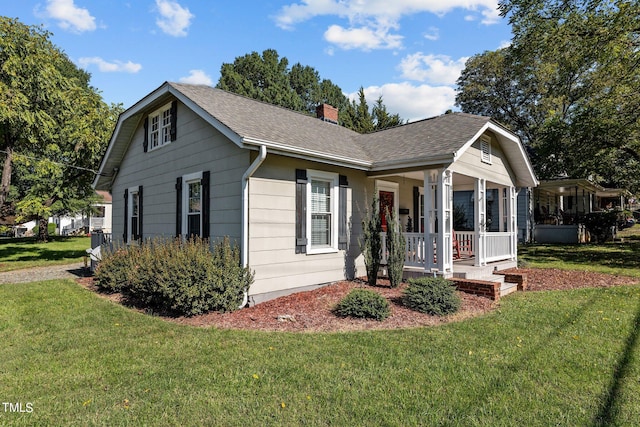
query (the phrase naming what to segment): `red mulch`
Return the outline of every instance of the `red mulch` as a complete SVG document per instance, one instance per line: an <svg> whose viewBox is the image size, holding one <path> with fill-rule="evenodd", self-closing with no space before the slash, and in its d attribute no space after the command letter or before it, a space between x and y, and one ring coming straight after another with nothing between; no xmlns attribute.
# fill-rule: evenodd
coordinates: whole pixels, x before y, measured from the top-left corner
<svg viewBox="0 0 640 427"><path fill-rule="evenodd" d="M301 292L267 301L248 308L229 313L211 313L193 317L165 318L170 321L191 326L270 331L306 332L329 331L341 331L408 328L442 324L481 315L490 311L499 304L486 298L460 293L462 300L461 310L456 314L444 317L432 316L410 310L401 304L401 295L406 285L391 289L386 281L380 281L378 287L370 287L360 281L342 281L311 291ZM555 290L562 290L586 287L607 287L640 283L637 278L579 271L571 271L551 269L516 269L512 271L527 274L528 291ZM364 319L342 318L335 316L331 310L349 291L358 287L365 287L376 290L390 301L391 315L382 322ZM77 280L90 290L96 290L90 277ZM118 294L105 296L116 302L121 302Z"/></svg>

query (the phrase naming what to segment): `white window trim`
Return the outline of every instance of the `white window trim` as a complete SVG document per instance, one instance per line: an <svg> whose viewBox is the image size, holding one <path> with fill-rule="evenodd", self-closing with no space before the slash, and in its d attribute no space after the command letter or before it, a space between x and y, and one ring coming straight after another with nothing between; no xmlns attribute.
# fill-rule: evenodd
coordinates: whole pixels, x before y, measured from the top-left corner
<svg viewBox="0 0 640 427"><path fill-rule="evenodd" d="M483 135L480 140L480 155L482 163L492 164L492 154L491 139Z"/></svg>
<svg viewBox="0 0 640 427"><path fill-rule="evenodd" d="M149 121L148 126L148 151L152 151L160 148L171 143L171 138L169 133L169 140L165 141L163 140L164 128L162 124L163 114L167 111L171 112L171 104L168 104L154 111L147 116ZM153 135L152 126L152 118L158 117L158 145L154 147L152 141L152 133ZM169 132L171 127L171 118L169 115Z"/></svg>
<svg viewBox="0 0 640 427"><path fill-rule="evenodd" d="M139 186L137 186L128 188L127 213L127 244L131 244L134 240L134 234L132 233L133 229L132 217L133 211L133 202L134 194L139 194ZM139 205L139 198L138 203Z"/></svg>
<svg viewBox="0 0 640 427"><path fill-rule="evenodd" d="M307 242L307 254L315 254L334 253L338 252L339 216L339 174L313 170L307 170L307 175L308 179L307 184L307 228L306 232ZM312 247L312 211L311 207L312 199L312 180L318 180L329 181L331 185L331 244L327 247L322 247L316 248Z"/></svg>
<svg viewBox="0 0 640 427"><path fill-rule="evenodd" d="M189 205L189 183L197 181L200 182L202 179L202 171L193 173L182 176L182 231L181 236L187 236L188 227ZM203 215L202 208L203 204L202 195L202 189L201 192L201 200L200 223L200 235L202 235L203 223Z"/></svg>

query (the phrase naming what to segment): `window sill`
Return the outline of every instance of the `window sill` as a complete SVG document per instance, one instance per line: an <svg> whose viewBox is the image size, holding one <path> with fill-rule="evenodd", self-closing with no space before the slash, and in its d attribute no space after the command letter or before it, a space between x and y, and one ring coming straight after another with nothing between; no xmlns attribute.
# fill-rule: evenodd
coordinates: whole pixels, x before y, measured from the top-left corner
<svg viewBox="0 0 640 427"><path fill-rule="evenodd" d="M307 253L307 255L326 254L333 253L337 253L340 251L336 248L332 247L321 247L317 248L308 248Z"/></svg>

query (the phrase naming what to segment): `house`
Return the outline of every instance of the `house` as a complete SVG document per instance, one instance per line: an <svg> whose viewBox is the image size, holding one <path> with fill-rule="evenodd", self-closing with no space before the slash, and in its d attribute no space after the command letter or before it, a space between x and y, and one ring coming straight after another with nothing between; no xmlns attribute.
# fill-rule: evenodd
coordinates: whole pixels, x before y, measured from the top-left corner
<svg viewBox="0 0 640 427"><path fill-rule="evenodd" d="M627 190L619 189L605 188L589 179L583 178L558 178L560 179L544 180L532 191L532 196L529 201L533 218L533 239L538 243L561 243L565 244L584 243L590 241L584 221L584 216L590 213L610 209L622 209L628 207L624 200L631 195ZM523 222L521 217L519 222Z"/></svg>
<svg viewBox="0 0 640 427"><path fill-rule="evenodd" d="M395 210L405 228L411 217L411 229L407 234L406 274L438 274L451 278L464 268L453 258L464 258L464 267L492 271L495 262L507 261L499 266L514 266L517 258L516 189L538 184L530 163L517 136L490 118L460 113L447 114L364 136L338 125L337 109L321 104L316 118L206 86L166 82L120 115L93 187L113 193L113 239L129 243L156 236L195 235L217 239L228 235L240 244L243 264L255 271L255 281L248 293L251 303L365 274L359 243L362 219L376 193L382 205ZM465 230L454 229L454 216L464 218Z"/></svg>
<svg viewBox="0 0 640 427"><path fill-rule="evenodd" d="M96 191L97 201L92 204L92 212L80 212L71 214L55 215L48 218L48 223L55 223L55 233L62 236L86 234L91 232L100 231L104 233L111 233L112 201L111 194L105 191ZM37 220L32 220L25 223L16 225L13 232L15 237L21 237L25 235L30 235L38 224Z"/></svg>

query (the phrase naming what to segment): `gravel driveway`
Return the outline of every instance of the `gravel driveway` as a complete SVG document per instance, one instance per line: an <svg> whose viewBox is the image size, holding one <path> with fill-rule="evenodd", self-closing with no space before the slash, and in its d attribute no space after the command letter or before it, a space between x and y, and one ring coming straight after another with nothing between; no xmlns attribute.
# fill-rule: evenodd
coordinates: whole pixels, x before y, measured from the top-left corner
<svg viewBox="0 0 640 427"><path fill-rule="evenodd" d="M84 263L79 263L33 268L22 270L17 270L0 273L0 284L19 283L25 283L45 280L75 278L87 276L90 272L84 268Z"/></svg>

